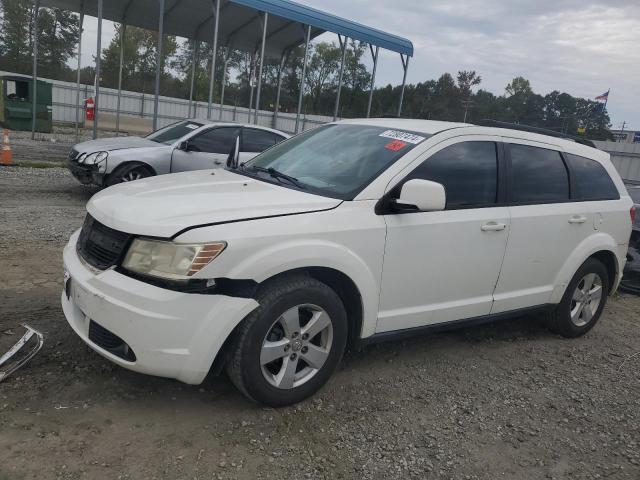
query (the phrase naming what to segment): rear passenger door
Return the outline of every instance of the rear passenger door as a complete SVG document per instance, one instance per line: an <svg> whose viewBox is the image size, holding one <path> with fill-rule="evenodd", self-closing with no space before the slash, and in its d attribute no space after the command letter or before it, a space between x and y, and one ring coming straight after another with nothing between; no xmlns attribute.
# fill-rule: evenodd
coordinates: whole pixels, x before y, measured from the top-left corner
<svg viewBox="0 0 640 480"><path fill-rule="evenodd" d="M569 169L561 153L552 146L525 141L507 140L505 146L507 169L507 196L510 206L511 229L502 268L495 292L492 313L496 313L545 304L550 301L557 275L567 259L579 244L594 230L594 217L587 202L574 201L575 193L571 191Z"/></svg>

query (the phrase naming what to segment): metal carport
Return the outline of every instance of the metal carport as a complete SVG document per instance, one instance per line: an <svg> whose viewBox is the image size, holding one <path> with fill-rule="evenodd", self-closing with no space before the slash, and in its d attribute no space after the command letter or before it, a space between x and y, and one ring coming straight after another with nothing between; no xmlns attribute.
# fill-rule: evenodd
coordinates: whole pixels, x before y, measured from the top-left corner
<svg viewBox="0 0 640 480"><path fill-rule="evenodd" d="M326 32L337 33L342 52L334 114L334 120L338 113L348 38L369 44L373 60L372 79L366 116L370 113L379 49L383 48L400 54L403 70L402 88L398 105L398 117L401 111L409 59L413 54L413 46L410 40L308 7L286 0L35 0L34 32L36 32L38 7L54 7L79 12L81 30L85 13L98 18L96 73L94 139L97 135L99 107L99 92L101 37L101 28L103 19L159 32L155 86L154 117L154 130L157 126L158 107L161 67L162 35L173 35L186 38L194 43L194 53L199 42L209 42L213 47L211 66L207 117L211 119L216 58L219 47L249 52L255 60L258 76L255 104L251 96L249 108L255 108L254 122L257 122L262 82L262 73L265 57L278 58L280 62L274 118L278 115L282 71L291 51L300 45L305 44L300 93L298 103L295 131L298 132L304 90L310 40ZM79 84L81 41L78 46L76 129L79 121ZM37 33L34 37L33 79L37 79ZM122 70L122 48L120 48L120 60L119 91L121 90ZM191 81L190 101L193 94L193 81ZM220 102L224 99L224 82ZM118 96L117 120L120 113ZM31 130L35 131L35 121Z"/></svg>

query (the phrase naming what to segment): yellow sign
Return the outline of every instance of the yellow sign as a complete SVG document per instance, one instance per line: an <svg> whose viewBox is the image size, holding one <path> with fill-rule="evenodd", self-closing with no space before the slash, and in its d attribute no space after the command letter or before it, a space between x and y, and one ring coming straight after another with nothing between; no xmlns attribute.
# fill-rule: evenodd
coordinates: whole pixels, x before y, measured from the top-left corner
<svg viewBox="0 0 640 480"><path fill-rule="evenodd" d="M577 132L578 134L583 135L586 133L586 128L584 127L578 127Z"/></svg>

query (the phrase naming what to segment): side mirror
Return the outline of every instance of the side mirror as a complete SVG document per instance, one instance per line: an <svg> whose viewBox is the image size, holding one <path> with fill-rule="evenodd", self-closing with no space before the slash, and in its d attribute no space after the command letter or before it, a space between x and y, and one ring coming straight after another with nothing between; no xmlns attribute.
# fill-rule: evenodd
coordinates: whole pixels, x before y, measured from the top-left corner
<svg viewBox="0 0 640 480"><path fill-rule="evenodd" d="M227 159L226 166L230 168L237 168L239 163L240 147L240 137L238 136L233 144L232 148L229 154Z"/></svg>
<svg viewBox="0 0 640 480"><path fill-rule="evenodd" d="M187 140L180 142L180 144L178 146L178 150L185 151L185 152L188 151L189 145L189 144L188 140Z"/></svg>
<svg viewBox="0 0 640 480"><path fill-rule="evenodd" d="M427 180L419 179L414 179L406 182L402 187L399 198L396 200L395 204L400 210L411 211L411 210L424 212L445 210L446 202L446 195L444 186L439 183Z"/></svg>

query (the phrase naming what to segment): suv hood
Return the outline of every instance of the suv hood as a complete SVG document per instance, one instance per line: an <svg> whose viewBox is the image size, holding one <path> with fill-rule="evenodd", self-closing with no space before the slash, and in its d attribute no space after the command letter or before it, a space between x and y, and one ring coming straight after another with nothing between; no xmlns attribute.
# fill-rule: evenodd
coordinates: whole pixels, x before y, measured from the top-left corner
<svg viewBox="0 0 640 480"><path fill-rule="evenodd" d="M334 208L340 204L340 200L303 192L257 180L222 169L211 171L204 170L152 177L110 187L94 195L87 205L87 211L99 222L114 229L133 234L170 238L185 229L193 226L324 210Z"/></svg>
<svg viewBox="0 0 640 480"><path fill-rule="evenodd" d="M81 153L91 153L101 151L110 151L133 148L166 147L166 145L143 138L139 137L114 137L112 138L108 138L92 140L80 143L74 146L75 150Z"/></svg>

